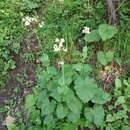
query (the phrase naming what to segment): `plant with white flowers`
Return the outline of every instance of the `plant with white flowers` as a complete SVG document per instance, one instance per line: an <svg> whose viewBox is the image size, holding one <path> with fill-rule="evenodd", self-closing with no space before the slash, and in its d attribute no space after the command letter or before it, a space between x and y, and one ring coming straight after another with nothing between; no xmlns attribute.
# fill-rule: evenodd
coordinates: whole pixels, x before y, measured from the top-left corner
<svg viewBox="0 0 130 130"><path fill-rule="evenodd" d="M63 61L59 61L58 64L59 65L64 65L64 62Z"/></svg>
<svg viewBox="0 0 130 130"><path fill-rule="evenodd" d="M39 27L42 28L45 24L43 20L40 24L39 22Z"/></svg>
<svg viewBox="0 0 130 130"><path fill-rule="evenodd" d="M33 22L36 22L38 20L36 18L32 18L32 17L27 16L24 18L22 18L22 22L26 25L24 26L31 26L29 25Z"/></svg>
<svg viewBox="0 0 130 130"><path fill-rule="evenodd" d="M83 34L89 34L90 32L90 28L88 27L84 27L84 29L82 31Z"/></svg>
<svg viewBox="0 0 130 130"><path fill-rule="evenodd" d="M56 44L55 43L53 47L54 51L55 52L62 51L67 52L67 48L64 48L63 42L64 43L65 42L64 38L58 39L60 38L56 38L55 40Z"/></svg>

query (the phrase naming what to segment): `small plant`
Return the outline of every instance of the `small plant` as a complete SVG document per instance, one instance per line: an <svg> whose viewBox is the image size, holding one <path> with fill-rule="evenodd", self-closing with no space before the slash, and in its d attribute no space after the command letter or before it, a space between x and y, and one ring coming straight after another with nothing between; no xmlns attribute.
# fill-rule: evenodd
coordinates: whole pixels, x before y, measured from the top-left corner
<svg viewBox="0 0 130 130"><path fill-rule="evenodd" d="M85 40L88 42L93 42L98 41L102 39L104 41L105 41L113 37L117 32L117 31L116 27L106 24L101 24L100 26L99 24L98 30L92 30L91 33L85 35Z"/></svg>
<svg viewBox="0 0 130 130"><path fill-rule="evenodd" d="M81 120L85 123L84 121L86 120L97 125L99 127L103 124L104 118L104 113L103 104L110 100L111 99L109 94L105 93L102 89L98 87L94 79L89 76L92 70L90 66L87 64L79 64L81 63L71 65L67 64L62 64L61 67L61 72L56 69L52 66L50 64L49 56L45 55L42 58L42 64L43 62L46 68L45 70L40 70L38 73L38 88L34 88L34 93L27 96L26 103L26 108L28 113L28 117L30 121L30 127L32 123L33 124L36 124L36 128L53 129L53 128L58 129L64 129L64 124L69 125L71 122L72 126L76 126L74 128L74 130L80 126L81 124L80 125ZM99 118L98 113L99 111L101 115ZM91 104L93 104L93 107L91 107ZM83 116L80 115L85 115ZM63 123L61 122L64 121Z"/></svg>

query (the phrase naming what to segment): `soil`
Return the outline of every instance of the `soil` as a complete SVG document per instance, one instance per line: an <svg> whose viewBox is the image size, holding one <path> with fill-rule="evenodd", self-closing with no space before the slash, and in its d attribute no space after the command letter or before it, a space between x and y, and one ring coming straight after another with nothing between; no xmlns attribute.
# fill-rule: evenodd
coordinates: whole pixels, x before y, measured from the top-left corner
<svg viewBox="0 0 130 130"><path fill-rule="evenodd" d="M34 37L36 36L30 36L32 37L28 37L25 41L20 44L21 46L20 52L18 55L13 52L11 52L11 57L12 55L13 59L16 63L16 68L10 71L9 74L10 75L5 87L0 91L0 107L8 105L6 103L7 100L11 100L15 99L17 105L10 107L11 113L9 114L13 117L15 117L15 113L18 111L22 111L25 98L26 95L30 93L31 93L31 89L36 85L36 81L35 70L36 63L31 61L29 62L25 62L25 61L21 56L25 54L26 53L31 52L35 54L36 51L38 51L38 43L36 38ZM6 130L7 128L3 124L7 116L7 113L0 113L0 130ZM20 89L20 91L13 91L16 89ZM19 79L24 79L20 81L17 78L19 77Z"/></svg>

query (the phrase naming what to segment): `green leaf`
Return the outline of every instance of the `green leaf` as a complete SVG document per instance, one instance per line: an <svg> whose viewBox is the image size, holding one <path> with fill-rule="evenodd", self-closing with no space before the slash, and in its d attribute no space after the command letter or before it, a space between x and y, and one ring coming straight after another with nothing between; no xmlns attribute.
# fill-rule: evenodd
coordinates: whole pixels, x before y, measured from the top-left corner
<svg viewBox="0 0 130 130"><path fill-rule="evenodd" d="M70 76L74 75L73 74L73 70L72 65L65 64L63 68L61 69L64 69L64 75L65 77Z"/></svg>
<svg viewBox="0 0 130 130"><path fill-rule="evenodd" d="M97 125L102 125L103 121L104 121L104 117L105 113L104 115L104 110L102 106L96 105L94 107L94 123Z"/></svg>
<svg viewBox="0 0 130 130"><path fill-rule="evenodd" d="M38 7L39 7L37 3L35 2L29 1L24 2L26 3L29 9L34 9Z"/></svg>
<svg viewBox="0 0 130 130"><path fill-rule="evenodd" d="M77 125L78 124L70 123L66 122L68 123L63 123L61 130L78 130Z"/></svg>
<svg viewBox="0 0 130 130"><path fill-rule="evenodd" d="M56 112L58 119L61 119L67 116L68 112L68 108L64 105L63 104L59 104L57 107Z"/></svg>
<svg viewBox="0 0 130 130"><path fill-rule="evenodd" d="M114 54L113 52L109 51L104 54L106 54L106 58L108 62L111 62L113 60Z"/></svg>
<svg viewBox="0 0 130 130"><path fill-rule="evenodd" d="M55 89L50 93L50 97L52 97L59 102L61 101L61 96L58 92L57 89Z"/></svg>
<svg viewBox="0 0 130 130"><path fill-rule="evenodd" d="M53 122L53 115L47 115L44 120L44 124L49 124L49 123Z"/></svg>
<svg viewBox="0 0 130 130"><path fill-rule="evenodd" d="M116 27L106 24L101 24L100 26L99 24L98 32L99 30L99 35L100 35L103 41L107 41L105 40L112 38L117 32L117 31Z"/></svg>
<svg viewBox="0 0 130 130"><path fill-rule="evenodd" d="M113 115L109 114L106 116L106 122L111 122L115 121L115 117Z"/></svg>
<svg viewBox="0 0 130 130"><path fill-rule="evenodd" d="M68 86L60 86L57 88L57 92L61 95L66 95L69 90Z"/></svg>
<svg viewBox="0 0 130 130"><path fill-rule="evenodd" d="M120 89L122 86L121 80L117 78L115 80L115 85L116 89Z"/></svg>
<svg viewBox="0 0 130 130"><path fill-rule="evenodd" d="M80 115L81 114L77 113L70 112L68 115L68 120L72 121L73 123L78 122L79 118L80 120Z"/></svg>
<svg viewBox="0 0 130 130"><path fill-rule="evenodd" d="M101 51L97 53L97 58L99 62L103 65L107 65L107 62L106 57L104 53L105 52L101 52Z"/></svg>
<svg viewBox="0 0 130 130"><path fill-rule="evenodd" d="M50 102L48 98L46 96L43 100L42 105L41 103L42 115L46 115L51 114L54 110L56 106L56 102L53 100Z"/></svg>
<svg viewBox="0 0 130 130"><path fill-rule="evenodd" d="M50 66L48 67L47 68L47 72L51 75L53 76L57 74L57 71L55 67Z"/></svg>
<svg viewBox="0 0 130 130"><path fill-rule="evenodd" d="M14 124L12 124L8 126L8 130L18 130L17 126Z"/></svg>
<svg viewBox="0 0 130 130"><path fill-rule="evenodd" d="M115 103L115 106L120 105L121 105L125 104L126 100L125 102L125 97L123 96L119 96Z"/></svg>
<svg viewBox="0 0 130 130"><path fill-rule="evenodd" d="M61 87L62 86L69 85L72 81L72 76L70 75L66 76L65 74L64 77L62 76L59 78L58 83Z"/></svg>
<svg viewBox="0 0 130 130"><path fill-rule="evenodd" d="M29 94L28 96L27 94L26 101L25 105L26 109L29 109L34 106L36 102L35 99L35 98L33 94Z"/></svg>
<svg viewBox="0 0 130 130"><path fill-rule="evenodd" d="M58 87L57 80L53 80L53 81L48 83L47 86L48 91L50 92L49 96L52 97L59 102L61 101L62 95L61 96L58 92ZM45 91L45 90L44 89L44 91Z"/></svg>
<svg viewBox="0 0 130 130"><path fill-rule="evenodd" d="M65 96L64 94L63 101L65 101L68 107L72 112L73 110L73 113L80 113L82 109L82 104L79 99L75 96L73 91L70 89L69 90Z"/></svg>
<svg viewBox="0 0 130 130"><path fill-rule="evenodd" d="M49 76L48 73L44 71L42 73L41 71L38 75L38 84L40 87L45 88L47 84L47 82L50 78L50 74Z"/></svg>
<svg viewBox="0 0 130 130"><path fill-rule="evenodd" d="M84 114L86 118L87 119L92 122L95 122L93 123L99 126L102 125L104 118L104 110L102 106L100 105L96 105L92 108L88 107L90 108L86 107L84 113Z"/></svg>
<svg viewBox="0 0 130 130"><path fill-rule="evenodd" d="M93 122L94 116L94 110L90 107L85 107L84 114L86 119L87 119L91 122Z"/></svg>
<svg viewBox="0 0 130 130"><path fill-rule="evenodd" d="M92 71L92 67L90 65L86 64L84 64L83 67L81 74L84 78L85 77L91 73Z"/></svg>
<svg viewBox="0 0 130 130"><path fill-rule="evenodd" d="M105 104L106 102L111 100L110 94L103 92L103 90L98 88L96 91L95 97L92 99L92 102L98 104Z"/></svg>
<svg viewBox="0 0 130 130"><path fill-rule="evenodd" d="M40 58L40 62L41 61L43 65L48 66L50 64L50 60L48 55L47 54L43 54Z"/></svg>
<svg viewBox="0 0 130 130"><path fill-rule="evenodd" d="M74 63L73 68L77 71L81 71L83 68L83 64L79 63L75 64Z"/></svg>
<svg viewBox="0 0 130 130"><path fill-rule="evenodd" d="M104 53L106 52L99 51L97 54L97 58L100 63L105 66L106 65L113 60L113 52L109 52L111 51Z"/></svg>
<svg viewBox="0 0 130 130"><path fill-rule="evenodd" d="M94 80L87 77L85 80L79 79L80 80L76 80L75 85L75 87L74 87L76 91L76 93L83 102L84 103L88 102L89 101L94 97L96 92L95 89L96 87L97 89L97 86Z"/></svg>
<svg viewBox="0 0 130 130"><path fill-rule="evenodd" d="M90 33L85 35L85 40L88 42L95 42L100 40L101 38L98 32L98 30L94 30Z"/></svg>

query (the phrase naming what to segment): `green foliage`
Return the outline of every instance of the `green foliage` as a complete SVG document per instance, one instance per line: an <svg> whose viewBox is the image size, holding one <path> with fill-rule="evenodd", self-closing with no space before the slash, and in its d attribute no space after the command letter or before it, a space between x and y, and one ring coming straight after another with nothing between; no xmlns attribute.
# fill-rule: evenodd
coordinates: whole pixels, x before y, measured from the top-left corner
<svg viewBox="0 0 130 130"><path fill-rule="evenodd" d="M101 26L100 24L98 30L101 37L103 41L107 41L105 40L112 38L117 32L117 31L116 27L105 24L101 24Z"/></svg>
<svg viewBox="0 0 130 130"><path fill-rule="evenodd" d="M93 78L89 77L90 71L91 73L90 68L84 72L82 71L84 71L83 67L87 66L84 63L81 69L81 65L77 64L71 65L64 64L62 67L62 72L58 72L57 74L53 75L53 73L48 73L48 68L52 67L48 64L50 63L46 64L46 69L41 71L45 73L38 73L38 77L40 76L39 82L39 87L34 89L34 94L28 95L26 99L26 108L28 111L28 117L30 121L30 127L32 123L34 123L38 125L36 126L41 126L46 129L50 128L50 129L59 127L61 129L63 125L63 122L59 123L59 121L64 119L64 123L66 123L70 122L74 125L81 125L77 123L81 120L82 110L86 109L90 106L90 102L93 102L95 105L94 109L90 107L92 112L91 113L86 111L85 112L85 117L88 114L92 114L92 120L87 119L95 124L100 126L101 124L104 120L104 110L102 104L103 104L110 100L109 94L107 94L100 89L97 85ZM46 55L47 58L42 58L42 63L47 63L45 62L50 60L48 59L50 58ZM41 122L44 122L43 126L39 121L39 120L41 116ZM102 116L98 117L98 111ZM85 107L87 103L88 107ZM41 111L41 113L38 112ZM101 105L96 105L99 104Z"/></svg>
<svg viewBox="0 0 130 130"><path fill-rule="evenodd" d="M96 105L92 108L88 107L90 108L85 108L85 113L84 111L85 115L86 119L87 119L92 122L94 122L97 126L101 126L102 125L104 120L104 114L105 116L104 111L104 110L102 106L100 105Z"/></svg>
<svg viewBox="0 0 130 130"><path fill-rule="evenodd" d="M113 52L110 51L106 52L99 51L97 54L97 58L100 64L104 65L105 66L106 65L113 60L114 55Z"/></svg>
<svg viewBox="0 0 130 130"><path fill-rule="evenodd" d="M88 42L95 42L100 40L101 38L98 31L97 30L93 30L90 34L85 35L85 40Z"/></svg>
<svg viewBox="0 0 130 130"><path fill-rule="evenodd" d="M116 27L106 24L100 24L98 28L98 30L93 30L88 34L85 35L85 40L88 42L95 42L100 40L101 38L104 42L105 41L113 37L117 32L117 31Z"/></svg>
<svg viewBox="0 0 130 130"><path fill-rule="evenodd" d="M15 124L8 126L9 130L25 129L32 130L78 130L78 128L82 129L85 127L92 129L107 130L130 130L130 124L129 117L130 109L129 105L130 97L130 78L128 78L129 74L124 78L125 69L124 68L129 65L129 55L126 61L125 61L126 54L130 53L130 48L129 44L130 40L129 29L128 22L129 24L129 17L128 15L130 11L129 6L129 2L122 3L118 2L122 7L118 8L120 17L119 18L119 23L118 27L113 26L106 24L105 16L105 9L103 1L77 0L21 0L4 0L0 2L0 86L5 87L4 86L9 78L9 72L20 65L14 61L16 55L23 59L22 63L24 62L28 62L34 65L36 69L36 86L33 86L33 90L32 93L26 96L25 111L17 117ZM68 50L62 51L55 52L54 47L56 38L64 40L63 46ZM97 82L96 79L98 79L97 72L102 71L106 74L108 74L108 80L101 79L104 83ZM24 24L23 19L27 17L37 19L28 26ZM13 109L17 109L13 105L13 98L5 103L11 106L10 112L15 115L16 113L12 113ZM0 107L0 113L8 112L9 106ZM108 93L104 92L102 88L106 89L109 82L111 85L110 87L112 92ZM16 79L21 85L25 82L23 77L16 77ZM83 33L83 27L89 27L91 33ZM21 53L22 49L24 51L23 44L27 42L27 49L25 44L25 52ZM109 75L115 82L111 83L109 81ZM104 69L106 65L110 65L110 69ZM26 92L26 88L22 88L22 93ZM45 25L39 26L39 25L42 21ZM97 62L95 59L95 51L97 55ZM111 75L111 72L114 73L114 79ZM119 70L119 75L114 71ZM114 62L115 58L119 66ZM95 63L91 67L91 61ZM108 64L112 62L112 60L114 65ZM18 101L18 105L23 103ZM26 35L30 38L27 40ZM16 88L14 92L18 92ZM124 58L120 55L125 55ZM26 86L29 90L28 84ZM15 98L19 98L16 95ZM33 46L33 41L35 45Z"/></svg>
<svg viewBox="0 0 130 130"><path fill-rule="evenodd" d="M8 71L15 68L15 61L13 61L11 54L11 52L18 53L20 48L19 43L19 42L23 40L23 37L24 29L21 24L21 17L22 15L19 11L19 14L15 8L15 4L11 1L11 2L4 1L0 1L0 19L1 17L0 24L0 87L4 87L6 80L9 78Z"/></svg>

